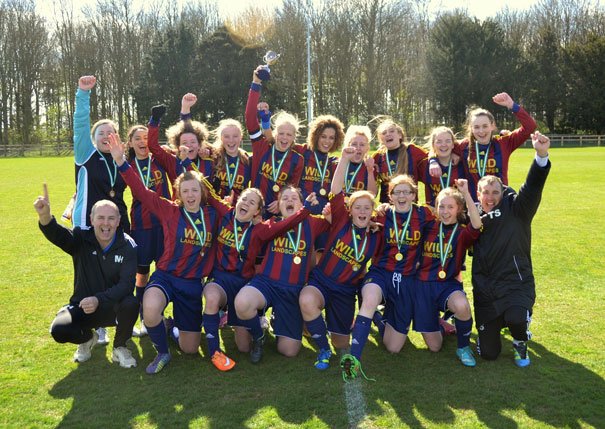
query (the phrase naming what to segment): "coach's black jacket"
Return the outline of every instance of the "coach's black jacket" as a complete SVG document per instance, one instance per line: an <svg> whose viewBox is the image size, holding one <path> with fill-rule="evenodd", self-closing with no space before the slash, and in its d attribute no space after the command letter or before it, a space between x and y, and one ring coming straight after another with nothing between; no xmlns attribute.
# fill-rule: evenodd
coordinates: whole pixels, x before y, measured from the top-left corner
<svg viewBox="0 0 605 429"><path fill-rule="evenodd" d="M83 230L77 227L72 230L59 225L54 217L47 226L39 225L41 230L47 239L61 249L72 256L74 267L74 291L69 303L76 306L84 297L95 296L99 299L99 305L106 304L116 304L128 295L132 295L134 290L137 262L136 243L118 227L115 240L105 255L95 236L93 229Z"/></svg>
<svg viewBox="0 0 605 429"><path fill-rule="evenodd" d="M480 325L496 318L512 305L519 305L531 311L535 300L535 285L531 260L531 223L540 203L543 188L551 166L550 160L545 167L541 167L534 161L531 166L525 182L521 187L518 194L511 188L505 187L501 203L490 212L482 216L483 231L473 248L472 280L476 323Z"/></svg>

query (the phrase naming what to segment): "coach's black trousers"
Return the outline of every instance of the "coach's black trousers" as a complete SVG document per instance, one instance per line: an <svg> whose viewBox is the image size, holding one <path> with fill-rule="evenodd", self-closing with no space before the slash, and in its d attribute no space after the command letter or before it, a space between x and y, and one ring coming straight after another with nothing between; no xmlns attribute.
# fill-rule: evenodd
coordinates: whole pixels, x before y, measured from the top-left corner
<svg viewBox="0 0 605 429"><path fill-rule="evenodd" d="M501 329L508 327L513 338L520 341L528 341L531 337L531 333L529 330L529 326L531 319L531 312L526 308L519 306L511 306L503 313L495 319L491 321L478 326L478 350L481 357L487 360L493 360L497 358L501 352L502 345L501 342Z"/></svg>

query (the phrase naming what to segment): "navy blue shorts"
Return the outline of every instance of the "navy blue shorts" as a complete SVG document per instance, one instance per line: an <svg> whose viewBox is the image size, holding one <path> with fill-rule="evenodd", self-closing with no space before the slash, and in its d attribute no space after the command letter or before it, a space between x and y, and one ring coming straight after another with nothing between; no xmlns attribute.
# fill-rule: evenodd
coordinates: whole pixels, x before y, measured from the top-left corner
<svg viewBox="0 0 605 429"><path fill-rule="evenodd" d="M274 321L273 326L274 332L276 336L281 336L300 341L302 340L303 320L299 304L299 294L302 289L301 287L274 280L264 275L256 275L246 286L254 287L262 293L266 302L265 310L269 307L273 308Z"/></svg>
<svg viewBox="0 0 605 429"><path fill-rule="evenodd" d="M167 302L173 302L173 314L176 327L180 330L188 332L201 332L202 314L202 285L200 279L186 279L174 276L161 270L156 270L152 275L146 288L157 287L164 293Z"/></svg>
<svg viewBox="0 0 605 429"><path fill-rule="evenodd" d="M227 308L230 310L227 315L228 319L228 325L233 326L244 326L239 318L237 318L234 302L235 297L244 285L246 285L249 280L235 274L215 269L210 275L206 284L213 282L222 288L226 295L227 299Z"/></svg>
<svg viewBox="0 0 605 429"><path fill-rule="evenodd" d="M447 302L452 293L460 290L464 293L462 284L455 280L450 280L445 282L427 281L416 281L414 292L414 331L421 332L427 333L440 331L439 322L440 312L447 310Z"/></svg>
<svg viewBox="0 0 605 429"><path fill-rule="evenodd" d="M152 229L139 229L131 231L131 235L137 244L137 265L146 267L150 266L153 261L158 261L163 252L163 231L160 225Z"/></svg>
<svg viewBox="0 0 605 429"><path fill-rule="evenodd" d="M326 321L328 331L335 334L346 335L350 334L354 318L355 308L355 303L358 287L334 283L334 282L318 269L313 269L310 274L309 278L308 285L317 288L324 298Z"/></svg>
<svg viewBox="0 0 605 429"><path fill-rule="evenodd" d="M386 300L388 296L389 289L397 286L396 278L401 278L400 274L380 268L375 267L371 266L364 278L361 289L367 284L374 283L381 287L382 295L382 302L386 304Z"/></svg>
<svg viewBox="0 0 605 429"><path fill-rule="evenodd" d="M388 288L387 293L383 320L391 326L396 331L401 334L407 335L414 313L414 292L416 281L415 277L411 276L403 276L399 273L391 273L391 283Z"/></svg>

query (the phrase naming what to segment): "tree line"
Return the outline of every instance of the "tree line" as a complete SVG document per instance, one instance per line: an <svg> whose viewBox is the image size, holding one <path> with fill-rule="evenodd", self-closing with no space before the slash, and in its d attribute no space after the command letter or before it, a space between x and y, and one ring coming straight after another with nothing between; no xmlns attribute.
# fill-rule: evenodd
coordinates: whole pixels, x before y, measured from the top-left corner
<svg viewBox="0 0 605 429"><path fill-rule="evenodd" d="M220 18L216 3L209 1L191 1L181 8L168 0L147 0L144 10L135 8L132 0L97 0L96 7L83 10L83 18L77 18L70 0L54 0L54 16L49 20L36 13L34 0L0 0L0 145L19 143L32 146L42 141L70 141L76 83L80 75L95 74L99 83L91 98L92 118L111 117L123 130L134 123L145 123L152 105L167 103L169 114L166 123L177 121L181 95L191 91L202 100L193 115L211 125L228 116L242 120L250 74L268 48L281 54L263 94L274 110L285 109L305 119L307 98L307 25L310 31L313 108L315 114L333 113L347 123L373 123L377 115L390 115L407 129L410 135L421 135L440 123L462 131L467 109L477 104L493 111L501 128L516 126L510 115L494 106L490 96L504 90L534 115L545 133L605 133L605 8L596 0L542 0L526 12L504 9L482 21L472 16L472 11L456 10L430 16L427 0L326 0L319 2L285 1L275 9L252 7L226 22Z"/></svg>

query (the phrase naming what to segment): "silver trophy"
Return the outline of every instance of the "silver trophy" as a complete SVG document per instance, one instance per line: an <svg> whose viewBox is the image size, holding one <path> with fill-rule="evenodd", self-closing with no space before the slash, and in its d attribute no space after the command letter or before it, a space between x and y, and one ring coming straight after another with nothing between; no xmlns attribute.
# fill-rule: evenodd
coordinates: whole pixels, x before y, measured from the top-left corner
<svg viewBox="0 0 605 429"><path fill-rule="evenodd" d="M262 69L257 72L258 77L263 81L268 81L270 78L270 68L269 66L276 62L279 59L280 55L273 51L269 51L262 57L265 64Z"/></svg>

